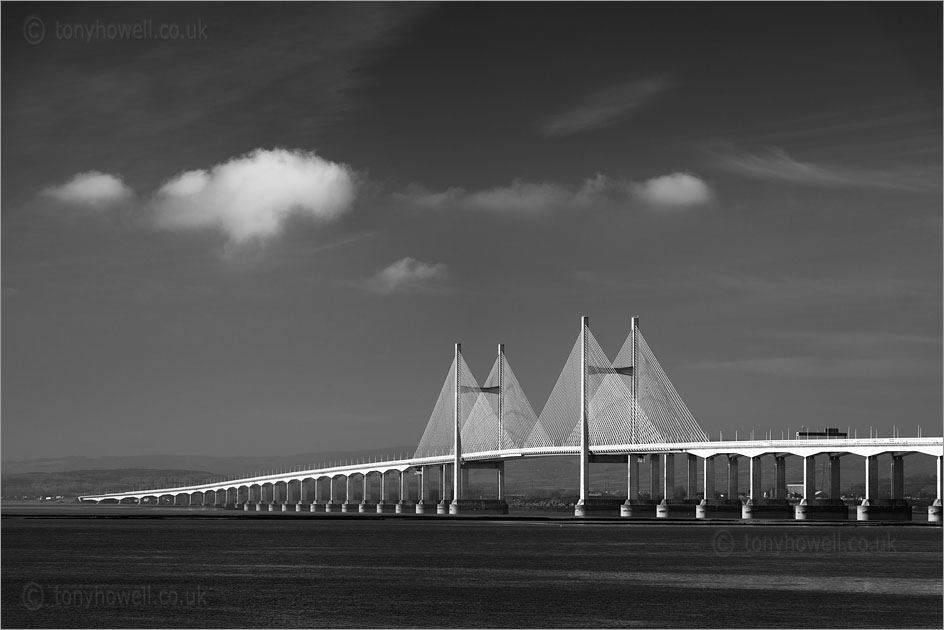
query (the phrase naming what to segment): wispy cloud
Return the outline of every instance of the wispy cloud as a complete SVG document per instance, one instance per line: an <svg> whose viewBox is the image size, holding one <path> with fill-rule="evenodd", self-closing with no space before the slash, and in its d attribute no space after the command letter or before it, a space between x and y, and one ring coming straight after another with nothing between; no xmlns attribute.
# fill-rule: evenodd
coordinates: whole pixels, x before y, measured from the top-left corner
<svg viewBox="0 0 944 630"><path fill-rule="evenodd" d="M697 283L701 286L710 286L727 291L748 301L772 304L808 302L819 302L828 299L846 302L853 300L871 300L934 299L941 291L931 291L934 287L918 278L879 272L847 272L836 271L821 273L815 276L805 275L791 275L763 276L751 274L705 273Z"/></svg>
<svg viewBox="0 0 944 630"><path fill-rule="evenodd" d="M744 373L775 377L828 379L859 378L910 378L940 371L941 336L908 334L893 332L799 331L795 332L767 331L763 335L763 340L782 339L788 341L793 354L750 356L693 363L690 367L697 370Z"/></svg>
<svg viewBox="0 0 944 630"><path fill-rule="evenodd" d="M763 155L745 152L723 154L718 157L717 163L722 168L751 178L821 186L871 188L915 192L939 192L941 188L940 173L916 168L874 169L825 165L796 160L780 148L773 148Z"/></svg>
<svg viewBox="0 0 944 630"><path fill-rule="evenodd" d="M123 182L120 176L103 173L96 171L89 171L76 175L61 185L49 187L43 190L42 194L64 203L96 208L105 208L131 199L134 195L133 190Z"/></svg>
<svg viewBox="0 0 944 630"><path fill-rule="evenodd" d="M652 100L669 86L669 82L664 78L651 78L644 80L636 80L617 84L591 94L569 109L549 117L542 126L543 134L549 136L564 136L583 131L602 128L618 123L627 118L631 113Z"/></svg>
<svg viewBox="0 0 944 630"><path fill-rule="evenodd" d="M444 288L441 282L446 276L448 268L444 263L426 263L410 257L405 257L387 266L369 279L365 284L366 288L376 293L389 294L404 292L423 292L439 290Z"/></svg>
<svg viewBox="0 0 944 630"><path fill-rule="evenodd" d="M476 191L455 187L437 193L416 185L394 194L394 198L422 208L457 208L518 213L539 213L561 208L586 207L603 204L625 205L636 202L655 207L690 207L711 201L713 195L708 184L696 176L685 173L674 173L641 182L630 182L600 174L585 180L577 187L553 182L532 182L516 179L507 185Z"/></svg>

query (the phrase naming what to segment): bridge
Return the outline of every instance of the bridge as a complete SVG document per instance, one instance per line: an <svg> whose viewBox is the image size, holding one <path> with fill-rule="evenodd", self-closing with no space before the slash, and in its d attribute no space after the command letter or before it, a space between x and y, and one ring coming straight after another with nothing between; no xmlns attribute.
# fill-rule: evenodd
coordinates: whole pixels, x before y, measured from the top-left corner
<svg viewBox="0 0 944 630"><path fill-rule="evenodd" d="M858 520L910 520L912 511L904 496L904 457L918 452L936 457L936 500L928 509L929 522L941 522L944 437L850 438L840 433L801 439L711 441L694 418L663 369L641 331L638 317L632 318L630 333L612 362L591 333L588 317L581 317L579 333L542 412L536 414L511 367L500 343L494 366L480 385L464 360L460 344L456 343L454 357L414 456L386 461L364 462L211 481L194 485L79 496L79 501L160 504L166 497L172 504L213 506L252 511L415 513L420 514L507 513L505 462L522 458L576 456L579 460L579 494L575 516L669 517L694 513L695 517L845 519L849 510L840 498L841 457L854 456L865 458L865 496L856 511ZM590 495L590 469L593 463L626 464L627 500ZM495 499L468 499L469 470L495 470ZM787 500L786 457L802 458L802 500L795 506ZM878 498L878 456L890 455L890 498ZM827 457L829 479L827 497L816 496L816 457ZM763 458L774 458L773 490L765 492L761 473ZM750 468L746 501L739 500L738 473L742 458ZM674 500L677 459L683 469L687 500ZM648 464L648 492L641 489L640 464ZM723 463L723 493L716 488L717 463Z"/></svg>

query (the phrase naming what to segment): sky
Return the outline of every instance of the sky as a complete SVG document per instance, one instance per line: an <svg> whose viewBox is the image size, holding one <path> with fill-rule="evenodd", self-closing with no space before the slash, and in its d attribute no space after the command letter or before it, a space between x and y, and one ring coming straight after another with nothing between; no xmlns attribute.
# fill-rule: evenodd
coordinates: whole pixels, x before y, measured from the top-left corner
<svg viewBox="0 0 944 630"><path fill-rule="evenodd" d="M859 435L942 435L942 5L938 3L614 3L34 4L2 4L2 457L6 459L147 454L273 455L417 445L459 342L475 376L485 379L500 342L534 408L540 412L574 343L582 314L612 359L628 333L632 315L700 426L714 439L825 426L849 427Z"/></svg>

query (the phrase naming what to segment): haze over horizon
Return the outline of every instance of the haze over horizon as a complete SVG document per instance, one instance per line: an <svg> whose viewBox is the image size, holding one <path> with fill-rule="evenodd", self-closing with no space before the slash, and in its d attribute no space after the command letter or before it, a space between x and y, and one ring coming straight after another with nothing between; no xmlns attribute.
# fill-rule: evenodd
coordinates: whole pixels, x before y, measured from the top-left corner
<svg viewBox="0 0 944 630"><path fill-rule="evenodd" d="M305 3L278 4L3 4L2 9L2 459L168 454L215 456L369 450L419 442L458 341L478 379L485 379L500 341L535 411L540 412L576 337L581 314L612 359L635 317L689 410L712 439L834 426L883 435L941 435L942 401L942 8L940 3L523 4ZM205 37L172 41L68 37L83 25L137 23L205 25Z"/></svg>

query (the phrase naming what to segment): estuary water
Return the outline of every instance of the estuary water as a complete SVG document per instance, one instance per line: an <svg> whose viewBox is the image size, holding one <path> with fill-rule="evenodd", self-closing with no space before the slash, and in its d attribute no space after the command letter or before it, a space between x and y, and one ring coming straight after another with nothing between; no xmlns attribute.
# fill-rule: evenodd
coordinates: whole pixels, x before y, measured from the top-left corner
<svg viewBox="0 0 944 630"><path fill-rule="evenodd" d="M76 518L74 509L28 515L4 508L2 523L2 626L7 627L811 627L940 627L942 616L942 536L937 526L749 524L726 522L628 522L619 520L436 518L406 517L364 518L354 515L274 515L270 518L221 517L221 510L200 519L200 512L153 509L158 518L122 518L144 514L142 509L99 511L103 518Z"/></svg>

